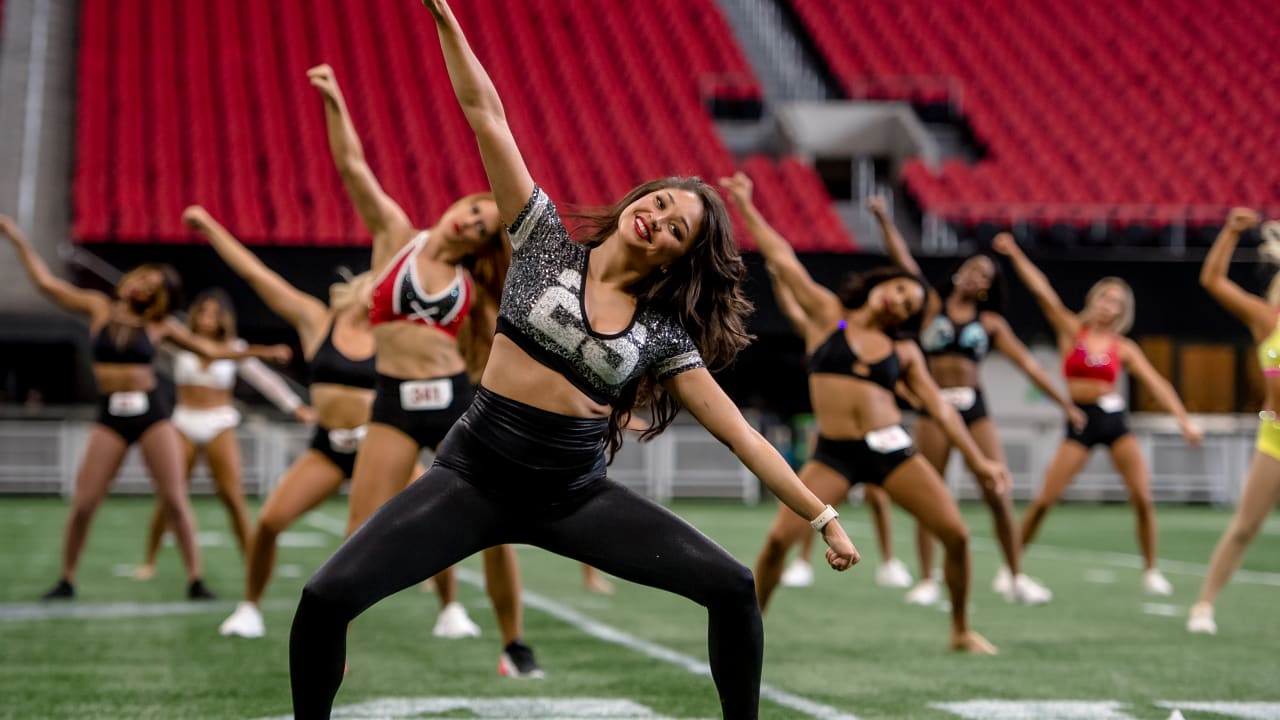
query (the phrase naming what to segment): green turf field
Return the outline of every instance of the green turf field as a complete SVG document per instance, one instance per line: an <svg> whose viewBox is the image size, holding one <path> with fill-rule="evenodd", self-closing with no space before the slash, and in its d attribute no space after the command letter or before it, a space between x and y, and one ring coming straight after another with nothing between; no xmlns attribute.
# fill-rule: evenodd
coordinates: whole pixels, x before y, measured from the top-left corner
<svg viewBox="0 0 1280 720"><path fill-rule="evenodd" d="M763 718L1127 717L1165 720L1172 712L1157 703L1175 700L1187 719L1231 717L1193 709L1192 701L1280 702L1280 531L1274 519L1245 560L1248 575L1228 588L1218 607L1218 637L1188 636L1182 626L1211 547L1229 518L1225 512L1198 508L1160 507L1160 555L1176 591L1172 598L1149 599L1140 592L1132 516L1125 506L1072 506L1054 512L1028 558L1028 570L1055 590L1055 602L1041 608L1010 607L988 590L997 559L984 509L965 507L975 538L974 625L1002 650L995 658L955 657L943 652L947 617L939 610L905 606L901 592L874 586L874 549L862 509L850 509L844 517L867 561L844 576L821 571L815 588L781 591L766 621L767 645L764 678L773 699L762 701ZM215 630L241 592L241 564L219 507L207 499L197 502L208 582L227 602L193 608L182 601L183 581L175 550L166 549L157 579L145 584L120 575L139 558L150 503L139 499L112 499L101 510L83 563L76 603L57 607L124 617L39 617L32 601L56 579L64 506L60 500L4 498L0 500L0 718L262 718L289 714L287 639L293 606L304 579L334 548L346 508L335 501L295 527L280 555L281 569L266 599L267 639L221 639ZM439 641L431 637L436 601L416 588L393 597L362 616L351 632L348 677L338 697L338 707L390 698L422 698L396 707L375 703L345 717L627 717L706 718L719 716L711 681L685 660L706 660L702 610L679 598L621 582L613 598L585 595L575 563L524 547L519 554L526 588L526 634L548 674L546 681L511 681L496 677L497 633L482 590L464 581L460 596L486 634L479 640ZM750 565L759 546L772 508L682 502L676 509ZM958 706L947 712L932 705L977 700L1111 702L1107 705ZM894 526L899 554L910 560L911 525L899 515ZM596 698L597 702L559 705L527 698ZM1279 705L1251 707L1255 718L1280 717ZM517 698L513 705L488 705L467 699ZM479 563L469 560L463 578L474 582Z"/></svg>

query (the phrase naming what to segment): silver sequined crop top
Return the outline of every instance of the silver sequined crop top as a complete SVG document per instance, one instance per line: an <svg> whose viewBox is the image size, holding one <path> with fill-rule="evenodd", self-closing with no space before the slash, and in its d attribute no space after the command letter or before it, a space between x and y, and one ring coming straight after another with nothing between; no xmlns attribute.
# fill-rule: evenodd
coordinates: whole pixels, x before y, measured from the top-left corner
<svg viewBox="0 0 1280 720"><path fill-rule="evenodd" d="M584 285L590 249L571 240L554 204L540 188L536 189L509 229L513 251L512 264L507 275L499 309L496 331L506 335L531 357L562 374L595 402L612 405L626 387L649 371L658 382L706 365L689 335L675 319L646 307L638 308L629 326L617 334L600 334L589 328L584 307Z"/></svg>

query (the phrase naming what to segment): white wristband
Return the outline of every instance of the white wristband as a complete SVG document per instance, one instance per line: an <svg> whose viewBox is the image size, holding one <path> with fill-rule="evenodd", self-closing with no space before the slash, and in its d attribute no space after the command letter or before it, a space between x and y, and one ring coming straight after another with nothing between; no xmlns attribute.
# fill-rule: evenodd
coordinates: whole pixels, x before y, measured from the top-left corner
<svg viewBox="0 0 1280 720"><path fill-rule="evenodd" d="M827 505L821 513L817 517L810 521L811 527L816 531L821 532L829 522L839 517L838 513L831 505Z"/></svg>

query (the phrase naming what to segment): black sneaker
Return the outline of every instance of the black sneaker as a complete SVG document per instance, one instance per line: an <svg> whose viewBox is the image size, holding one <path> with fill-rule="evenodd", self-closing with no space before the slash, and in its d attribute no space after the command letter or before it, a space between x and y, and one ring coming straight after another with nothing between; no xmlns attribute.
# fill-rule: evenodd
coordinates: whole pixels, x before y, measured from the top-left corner
<svg viewBox="0 0 1280 720"><path fill-rule="evenodd" d="M188 600L216 600L217 596L209 588L205 586L201 579L191 581L187 593Z"/></svg>
<svg viewBox="0 0 1280 720"><path fill-rule="evenodd" d="M515 640L508 644L500 658L498 669L499 676L517 678L542 679L546 676L536 661L532 649L519 640Z"/></svg>
<svg viewBox="0 0 1280 720"><path fill-rule="evenodd" d="M41 596L41 601L62 600L71 600L75 599L75 590L73 585L68 581L64 579L60 579L56 585L50 590Z"/></svg>

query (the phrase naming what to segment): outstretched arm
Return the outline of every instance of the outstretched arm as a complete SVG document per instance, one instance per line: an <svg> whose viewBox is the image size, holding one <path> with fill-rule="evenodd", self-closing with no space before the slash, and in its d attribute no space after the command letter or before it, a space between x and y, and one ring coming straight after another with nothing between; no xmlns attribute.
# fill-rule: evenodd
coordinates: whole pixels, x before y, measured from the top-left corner
<svg viewBox="0 0 1280 720"><path fill-rule="evenodd" d="M1238 243L1241 233L1257 225L1259 220L1257 213L1249 208L1234 208L1229 213L1225 223L1204 261L1200 275L1200 283L1210 295L1245 324L1250 330L1255 340L1260 340L1270 334L1276 324L1276 311L1261 298L1245 290L1229 279L1228 273L1231 257Z"/></svg>
<svg viewBox="0 0 1280 720"><path fill-rule="evenodd" d="M967 465L982 485L998 493L1004 493L1011 484L1009 473L1005 466L984 456L980 448L966 427L959 413L949 404L943 400L939 390L927 369L923 355L913 341L898 341L895 348L900 358L904 361L906 385L916 396L924 409L938 424L952 444L960 451Z"/></svg>
<svg viewBox="0 0 1280 720"><path fill-rule="evenodd" d="M910 252L908 245L889 215L885 199L880 196L868 197L868 208L876 219L883 234L886 253L895 265L919 278L924 278L921 269ZM926 320L939 311L942 301L937 292L927 284L928 289L925 316Z"/></svg>
<svg viewBox="0 0 1280 720"><path fill-rule="evenodd" d="M871 196L867 202L868 208L875 218L884 236L884 246L887 254L892 262L904 270L917 276L921 276L921 269L911 254L906 242L896 227L889 215L887 206L884 198L879 196Z"/></svg>
<svg viewBox="0 0 1280 720"><path fill-rule="evenodd" d="M326 329L328 313L324 303L293 286L268 267L255 255L245 247L201 206L190 206L183 212L183 221L206 238L214 250L233 271L247 282L270 309L293 325L298 333L304 347L312 347L319 334Z"/></svg>
<svg viewBox="0 0 1280 720"><path fill-rule="evenodd" d="M511 226L533 193L534 183L510 129L500 97L489 76L471 49L456 18L446 0L422 0L435 19L441 47L450 79L460 106L478 142L482 161L504 225Z"/></svg>
<svg viewBox="0 0 1280 720"><path fill-rule="evenodd" d="M749 425L737 407L728 397L704 367L679 374L665 382L666 389L714 436L723 443L791 510L806 520L814 520L822 516L827 506L802 483L786 461L768 441ZM830 521L821 530L824 540L829 546L826 556L831 567L837 570L846 570L861 558L839 522Z"/></svg>
<svg viewBox="0 0 1280 720"><path fill-rule="evenodd" d="M18 254L24 270L38 291L52 301L67 310L88 315L95 324L110 312L110 298L102 292L77 287L55 276L31 246L24 234L11 217L0 215L0 234L8 238Z"/></svg>
<svg viewBox="0 0 1280 720"><path fill-rule="evenodd" d="M1039 388L1058 405L1074 427L1082 429L1087 421L1085 413L1054 385L1048 373L1035 359L1023 342L1015 335L1005 319L996 312L983 313L982 320L993 340L993 346L1007 357Z"/></svg>
<svg viewBox="0 0 1280 720"><path fill-rule="evenodd" d="M770 283L773 295L781 313L786 318L796 334L803 338L807 339L810 328L810 324L807 316L792 292L786 284L782 282L775 268L771 263L766 263L766 269L770 278Z"/></svg>
<svg viewBox="0 0 1280 720"><path fill-rule="evenodd" d="M270 369L257 358L248 358L238 361L237 370L239 376L265 398L282 411L289 414L296 414L304 405L303 400L281 376Z"/></svg>
<svg viewBox="0 0 1280 720"><path fill-rule="evenodd" d="M1176 417L1181 432L1189 445L1198 445L1204 433L1192 422L1186 409L1173 387L1150 363L1138 345L1130 339L1122 338L1120 344L1120 357L1125 366L1135 378L1151 391L1159 403Z"/></svg>
<svg viewBox="0 0 1280 720"><path fill-rule="evenodd" d="M1067 309L1043 272L1024 254L1011 234L1005 232L997 235L993 242L993 249L1011 260L1016 273L1037 301L1046 317L1059 335L1071 337L1079 333L1080 321Z"/></svg>
<svg viewBox="0 0 1280 720"><path fill-rule="evenodd" d="M786 287L800 307L810 325L821 327L833 324L840 311L840 304L834 293L814 281L787 241L769 225L752 200L753 183L745 173L737 172L734 176L720 179L720 183L729 193L730 197L741 213L748 229L765 259L773 267L773 273L781 284Z"/></svg>
<svg viewBox="0 0 1280 720"><path fill-rule="evenodd" d="M401 247L412 239L414 229L407 216L396 202L385 193L367 162L360 139L355 129L342 92L331 67L323 64L307 70L308 80L324 97L325 118L330 150L348 195L374 240L372 266L376 270L384 266Z"/></svg>
<svg viewBox="0 0 1280 720"><path fill-rule="evenodd" d="M182 349L193 352L207 359L214 360L226 359L237 360L256 358L281 363L288 362L292 354L289 346L281 344L269 346L219 342L195 334L175 318L169 317L162 322L163 335L158 339L170 342Z"/></svg>

